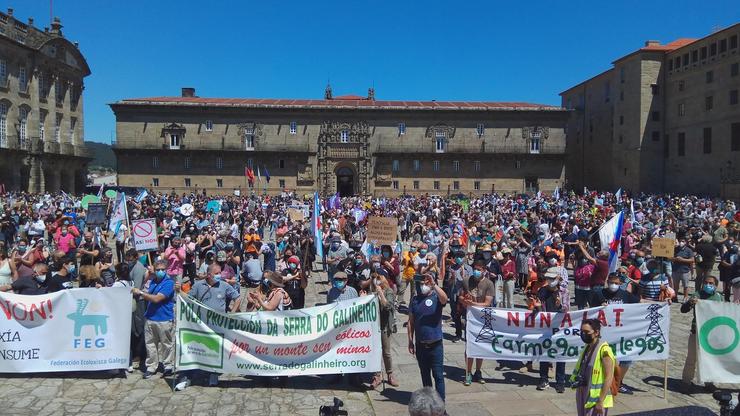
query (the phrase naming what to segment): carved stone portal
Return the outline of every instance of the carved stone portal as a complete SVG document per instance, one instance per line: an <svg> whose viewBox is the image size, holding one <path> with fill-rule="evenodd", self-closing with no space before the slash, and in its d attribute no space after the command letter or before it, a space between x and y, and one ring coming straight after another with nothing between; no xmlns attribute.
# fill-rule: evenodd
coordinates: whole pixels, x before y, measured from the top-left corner
<svg viewBox="0 0 740 416"><path fill-rule="evenodd" d="M355 173L354 188L358 194L368 194L370 177L372 170L372 163L368 149L370 134L369 124L365 121L343 122L325 121L321 126L318 139L318 171L319 187L322 193L326 195L336 192L337 182L336 169L340 167L348 167Z"/></svg>

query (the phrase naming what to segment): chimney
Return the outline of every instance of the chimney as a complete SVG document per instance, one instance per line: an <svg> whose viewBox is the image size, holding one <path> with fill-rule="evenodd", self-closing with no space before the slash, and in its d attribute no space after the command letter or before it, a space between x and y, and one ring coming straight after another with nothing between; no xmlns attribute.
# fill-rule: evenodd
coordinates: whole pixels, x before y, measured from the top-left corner
<svg viewBox="0 0 740 416"><path fill-rule="evenodd" d="M28 19L28 26L33 26L34 22L34 18L30 17Z"/></svg>
<svg viewBox="0 0 740 416"><path fill-rule="evenodd" d="M11 17L13 16L14 10L13 8L8 8L7 11L7 15Z"/></svg>
<svg viewBox="0 0 740 416"><path fill-rule="evenodd" d="M648 40L646 41L645 42L645 47L658 46L660 46L660 42L656 40Z"/></svg>
<svg viewBox="0 0 740 416"><path fill-rule="evenodd" d="M195 88L189 87L183 87L181 90L181 96L184 97L195 97Z"/></svg>
<svg viewBox="0 0 740 416"><path fill-rule="evenodd" d="M63 26L62 27L61 21L59 17L54 17L52 22L51 25L51 29L50 34L55 34L60 36L62 35L61 30Z"/></svg>
<svg viewBox="0 0 740 416"><path fill-rule="evenodd" d="M375 101L375 89L372 87L368 89L368 94L367 99L371 101Z"/></svg>

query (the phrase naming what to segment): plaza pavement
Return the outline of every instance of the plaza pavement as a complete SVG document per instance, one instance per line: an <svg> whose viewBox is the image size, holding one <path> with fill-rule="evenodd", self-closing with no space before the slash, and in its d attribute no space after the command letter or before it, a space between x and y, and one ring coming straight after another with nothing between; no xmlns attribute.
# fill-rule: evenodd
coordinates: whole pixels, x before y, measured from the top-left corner
<svg viewBox="0 0 740 416"><path fill-rule="evenodd" d="M400 382L400 387L382 386L375 391L357 391L347 384L331 385L323 378L306 376L288 378L286 386L265 387L260 381L224 374L218 387L212 388L193 386L182 392L173 392L170 379L161 378L159 374L149 380L142 380L140 371L124 376L101 372L86 373L0 374L0 415L91 415L149 416L201 414L206 415L317 415L319 406L339 396L351 416L399 416L407 414L407 403L412 392L421 387L417 364L407 349L407 336L402 324L407 318L399 313L399 331L392 339L394 373ZM453 343L446 339L444 343L447 401L449 415L486 416L540 415L554 416L575 414L575 398L571 389L560 395L552 389L537 392L538 373L520 373L518 368L496 370L497 362L485 361L482 370L487 384L476 384L466 387L461 382L464 377L464 342ZM663 361L635 362L624 382L635 389L634 395L619 395L611 415L628 414L646 410L692 406L703 406L718 412L718 407L709 393L699 388L689 394L681 393L681 373L686 354L686 345L692 314L681 314L678 305L671 306L671 318L668 399L663 399ZM307 307L324 302L328 284L325 273L314 273L307 289ZM447 338L455 331L447 322L443 326ZM573 365L568 365L566 370L569 374ZM726 386L737 390L740 386Z"/></svg>

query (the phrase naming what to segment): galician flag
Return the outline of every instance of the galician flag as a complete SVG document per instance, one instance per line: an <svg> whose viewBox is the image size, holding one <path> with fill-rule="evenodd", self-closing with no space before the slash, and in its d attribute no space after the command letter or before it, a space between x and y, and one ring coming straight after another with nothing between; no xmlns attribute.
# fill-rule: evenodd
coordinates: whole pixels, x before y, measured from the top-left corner
<svg viewBox="0 0 740 416"><path fill-rule="evenodd" d="M619 256L621 236L622 236L624 213L623 211L614 216L600 227L598 231L601 244L601 250L609 250L609 273L616 271Z"/></svg>
<svg viewBox="0 0 740 416"><path fill-rule="evenodd" d="M120 229L121 225L127 222L127 212L125 198L125 194L122 192L118 192L116 196L112 211L111 212L111 217L109 223L109 230L113 231L114 235L117 235Z"/></svg>
<svg viewBox="0 0 740 416"><path fill-rule="evenodd" d="M615 197L618 203L621 200L622 192L621 188L619 188L615 194Z"/></svg>
<svg viewBox="0 0 740 416"><path fill-rule="evenodd" d="M321 219L320 203L319 198L318 192L314 192L314 198L312 220L312 224L314 239L314 244L316 248L316 252L317 258L322 259L323 257L323 225Z"/></svg>

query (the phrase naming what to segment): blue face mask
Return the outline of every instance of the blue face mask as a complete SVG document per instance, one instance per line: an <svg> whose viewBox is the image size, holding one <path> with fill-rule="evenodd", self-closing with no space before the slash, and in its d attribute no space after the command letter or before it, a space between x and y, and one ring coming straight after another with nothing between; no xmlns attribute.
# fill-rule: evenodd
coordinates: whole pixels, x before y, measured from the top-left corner
<svg viewBox="0 0 740 416"><path fill-rule="evenodd" d="M480 278L482 276L482 272L480 270L476 270L473 272L473 276L477 278Z"/></svg>
<svg viewBox="0 0 740 416"><path fill-rule="evenodd" d="M459 265L463 263L464 259L462 257L458 257L456 258L455 259L455 263Z"/></svg>
<svg viewBox="0 0 740 416"><path fill-rule="evenodd" d="M342 280L334 280L333 283L334 288L341 290L346 286L346 281Z"/></svg>
<svg viewBox="0 0 740 416"><path fill-rule="evenodd" d="M363 263L362 259L355 259L355 264L357 265L361 265Z"/></svg>
<svg viewBox="0 0 740 416"><path fill-rule="evenodd" d="M704 286L703 284L702 290L708 295L712 295L715 293L716 289L716 288L714 285L710 284L705 284Z"/></svg>
<svg viewBox="0 0 740 416"><path fill-rule="evenodd" d="M221 280L221 275L219 274L215 274L214 276L213 274L213 278L216 282L220 282Z"/></svg>
<svg viewBox="0 0 740 416"><path fill-rule="evenodd" d="M426 256L427 252L427 250L421 250L419 253L421 257Z"/></svg>
<svg viewBox="0 0 740 416"><path fill-rule="evenodd" d="M166 275L166 271L162 270L157 270L155 274L158 279L163 279Z"/></svg>
<svg viewBox="0 0 740 416"><path fill-rule="evenodd" d="M74 264L68 267L67 268L67 269L69 273L74 273L76 269L76 267Z"/></svg>
<svg viewBox="0 0 740 416"><path fill-rule="evenodd" d="M635 260L637 265L642 265L644 262L644 258L642 257L639 257L635 258Z"/></svg>

